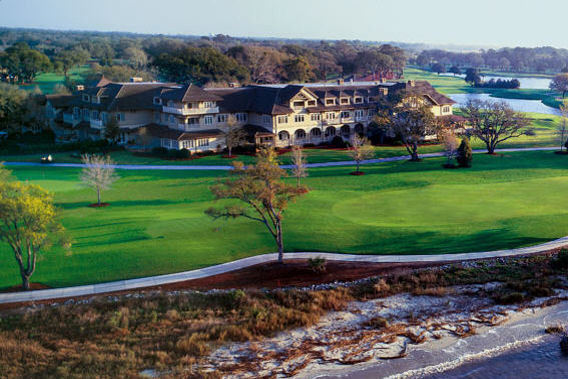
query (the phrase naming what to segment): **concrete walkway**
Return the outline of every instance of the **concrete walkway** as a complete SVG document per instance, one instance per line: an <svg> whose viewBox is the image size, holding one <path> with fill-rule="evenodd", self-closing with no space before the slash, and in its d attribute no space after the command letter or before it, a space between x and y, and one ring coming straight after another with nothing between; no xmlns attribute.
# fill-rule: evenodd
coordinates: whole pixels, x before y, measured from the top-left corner
<svg viewBox="0 0 568 379"><path fill-rule="evenodd" d="M132 290L168 284L207 277L277 260L277 253L272 253L250 257L222 264L185 272L90 285L23 292L4 293L0 294L0 304L25 302L56 299L101 294L119 291ZM422 263L455 262L478 259L516 256L543 252L568 245L568 236L553 241L529 247L515 249L486 252L432 255L363 255L311 252L286 253L285 259L302 259L322 257L328 260L358 262L383 263Z"/></svg>
<svg viewBox="0 0 568 379"><path fill-rule="evenodd" d="M132 164L116 164L111 167L123 170L231 170L233 166L227 165L154 165ZM4 166L31 166L54 167L83 168L85 164L77 163L58 163L44 164L37 162L4 162ZM352 166L356 164L354 160L345 161L314 163L305 164L309 168L345 166ZM400 156L364 160L360 164L373 164L386 162L401 161L407 160L411 157L408 155L402 155ZM496 149L496 152L512 152L535 151L551 151L558 150L558 147L536 147L534 148L512 148ZM443 152L434 153L420 154L421 158L439 157L444 156ZM486 153L486 150L473 150L473 153ZM281 165L282 168L288 169L292 168L292 165Z"/></svg>

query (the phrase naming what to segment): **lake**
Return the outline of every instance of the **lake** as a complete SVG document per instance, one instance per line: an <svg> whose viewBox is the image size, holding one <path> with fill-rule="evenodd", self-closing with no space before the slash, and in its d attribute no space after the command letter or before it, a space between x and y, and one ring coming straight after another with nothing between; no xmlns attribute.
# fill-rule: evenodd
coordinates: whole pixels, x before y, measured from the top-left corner
<svg viewBox="0 0 568 379"><path fill-rule="evenodd" d="M556 108L550 107L544 104L539 100L508 99L491 97L490 94L450 94L449 97L456 102L456 107L463 107L470 100L474 100L474 99L493 102L503 101L510 105L513 110L521 112L530 112L556 115L560 115L560 111Z"/></svg>
<svg viewBox="0 0 568 379"><path fill-rule="evenodd" d="M558 337L554 337L550 336L543 341L538 343L532 343L497 356L467 363L460 366L454 369L424 377L435 379L448 378L477 378L481 379L490 378L494 379L501 378L513 378L517 379L528 378L545 378L549 379L560 378L568 378L568 356L562 354L558 344Z"/></svg>

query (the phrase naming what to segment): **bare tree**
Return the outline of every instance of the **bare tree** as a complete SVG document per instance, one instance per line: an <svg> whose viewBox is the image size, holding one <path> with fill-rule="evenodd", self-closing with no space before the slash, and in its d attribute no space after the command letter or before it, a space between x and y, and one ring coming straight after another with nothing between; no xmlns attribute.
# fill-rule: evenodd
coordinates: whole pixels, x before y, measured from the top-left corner
<svg viewBox="0 0 568 379"><path fill-rule="evenodd" d="M563 100L567 91L568 93L568 74L566 73L562 73L557 75L550 81L549 88L554 91L559 92L562 94L562 98Z"/></svg>
<svg viewBox="0 0 568 379"><path fill-rule="evenodd" d="M439 125L435 120L434 116L429 108L421 103L418 98L413 97L404 98L402 102L392 114L389 132L392 136L400 138L411 157L411 161L419 161L418 148L419 144L428 136L436 135Z"/></svg>
<svg viewBox="0 0 568 379"><path fill-rule="evenodd" d="M444 154L447 159L446 165L451 167L451 161L455 158L457 153L457 149L459 145L459 142L453 130L448 128L443 130L440 134L440 138L444 145Z"/></svg>
<svg viewBox="0 0 568 379"><path fill-rule="evenodd" d="M109 189L114 182L118 179L114 169L112 160L109 156L89 155L86 154L82 156L82 162L85 166L82 171L80 178L84 185L94 189L97 193L97 206L101 206L101 194L103 190Z"/></svg>
<svg viewBox="0 0 568 379"><path fill-rule="evenodd" d="M512 138L518 137L526 133L525 129L531 121L521 113L514 111L505 101L497 102L474 100L470 100L463 109L467 119L471 127L471 133L486 144L488 154L494 154L497 145L502 142Z"/></svg>
<svg viewBox="0 0 568 379"><path fill-rule="evenodd" d="M238 146L245 141L246 137L246 133L242 127L238 126L235 118L233 115L229 115L227 122L227 126L223 134L223 138L228 151L228 158L232 158L232 149Z"/></svg>
<svg viewBox="0 0 568 379"><path fill-rule="evenodd" d="M360 164L363 160L372 158L374 155L374 149L366 138L362 137L355 133L351 139L351 147L349 150L349 154L356 163L356 170L354 174L358 175L362 174L360 171Z"/></svg>
<svg viewBox="0 0 568 379"><path fill-rule="evenodd" d="M227 205L220 209L211 207L204 212L215 219L220 218L234 218L243 217L263 223L275 240L278 247L278 261L283 264L284 250L282 223L284 213L290 201L307 192L307 188L291 186L283 182L282 178L286 176L286 171L279 167L274 149L261 149L256 165L249 165L245 168L242 162L233 162L234 170L230 171L232 177L212 187L211 190L216 199L236 199L247 206L242 206L235 204Z"/></svg>
<svg viewBox="0 0 568 379"><path fill-rule="evenodd" d="M292 149L292 166L293 164L292 172L293 176L297 178L297 187L299 187L301 178L304 178L308 176L308 173L306 167L306 158L301 147L299 146L294 146Z"/></svg>
<svg viewBox="0 0 568 379"><path fill-rule="evenodd" d="M556 133L558 137L560 145L560 150L562 153L564 146L568 143L567 139L568 135L568 102L564 101L560 106L561 118L556 130Z"/></svg>

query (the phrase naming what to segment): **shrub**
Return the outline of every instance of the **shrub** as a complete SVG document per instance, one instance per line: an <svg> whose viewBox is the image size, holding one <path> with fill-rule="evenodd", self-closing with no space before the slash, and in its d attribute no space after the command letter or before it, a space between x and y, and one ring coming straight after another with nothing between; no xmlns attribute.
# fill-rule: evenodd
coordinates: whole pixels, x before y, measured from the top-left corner
<svg viewBox="0 0 568 379"><path fill-rule="evenodd" d="M514 304L523 302L525 299L525 295L519 292L510 292L512 293L505 294L500 296L496 299L497 303L501 304L506 305Z"/></svg>
<svg viewBox="0 0 568 379"><path fill-rule="evenodd" d="M152 149L152 154L158 156L166 156L168 153L168 149L164 147L156 147Z"/></svg>
<svg viewBox="0 0 568 379"><path fill-rule="evenodd" d="M347 143L345 142L341 136L334 136L330 144L332 146L338 148L343 148L347 147Z"/></svg>
<svg viewBox="0 0 568 379"><path fill-rule="evenodd" d="M562 248L564 249L561 249L556 258L552 262L553 268L563 270L568 269L568 249Z"/></svg>
<svg viewBox="0 0 568 379"><path fill-rule="evenodd" d="M385 328L389 326L389 325L388 321L384 318L379 316L369 319L366 323L365 321L364 326L367 326L376 329Z"/></svg>
<svg viewBox="0 0 568 379"><path fill-rule="evenodd" d="M317 146L313 143L306 143L308 144L304 144L303 147L308 148Z"/></svg>
<svg viewBox="0 0 568 379"><path fill-rule="evenodd" d="M471 167L472 158L473 158L472 154L472 150L468 138L463 138L459 147L458 147L456 160L457 160L459 166L462 167Z"/></svg>
<svg viewBox="0 0 568 379"><path fill-rule="evenodd" d="M326 259L322 257L317 257L315 258L309 258L308 260L308 264L312 271L313 271L317 273L322 273L326 271Z"/></svg>

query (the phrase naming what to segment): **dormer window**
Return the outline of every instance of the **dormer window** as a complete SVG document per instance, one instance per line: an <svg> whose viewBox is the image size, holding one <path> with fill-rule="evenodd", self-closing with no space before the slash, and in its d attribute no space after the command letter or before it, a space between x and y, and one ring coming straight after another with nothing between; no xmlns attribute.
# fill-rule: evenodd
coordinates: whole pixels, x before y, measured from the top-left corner
<svg viewBox="0 0 568 379"><path fill-rule="evenodd" d="M92 103L98 104L99 102L100 104L100 98L97 96L93 96L92 99Z"/></svg>
<svg viewBox="0 0 568 379"><path fill-rule="evenodd" d="M294 101L293 103L293 107L300 108L300 107L304 107L305 105L304 101Z"/></svg>
<svg viewBox="0 0 568 379"><path fill-rule="evenodd" d="M349 104L349 98L341 98L340 100L340 104Z"/></svg>
<svg viewBox="0 0 568 379"><path fill-rule="evenodd" d="M374 97L370 97L368 98L368 102L372 103L370 102L376 102L376 98Z"/></svg>
<svg viewBox="0 0 568 379"><path fill-rule="evenodd" d="M335 99L326 99L325 101L325 105L335 105Z"/></svg>
<svg viewBox="0 0 568 379"><path fill-rule="evenodd" d="M207 101L205 102L203 102L203 107L206 108L211 108L215 107L215 102Z"/></svg>
<svg viewBox="0 0 568 379"><path fill-rule="evenodd" d="M153 99L153 103L157 105L161 105L162 103L162 99L159 97L154 97Z"/></svg>
<svg viewBox="0 0 568 379"><path fill-rule="evenodd" d="M307 102L308 106L308 107L315 106L316 106L316 101L314 100L310 100Z"/></svg>
<svg viewBox="0 0 568 379"><path fill-rule="evenodd" d="M90 96L87 94L83 94L82 99L85 102L90 102Z"/></svg>
<svg viewBox="0 0 568 379"><path fill-rule="evenodd" d="M363 103L363 98L359 97L355 97L354 99L354 103L356 104L360 104Z"/></svg>

